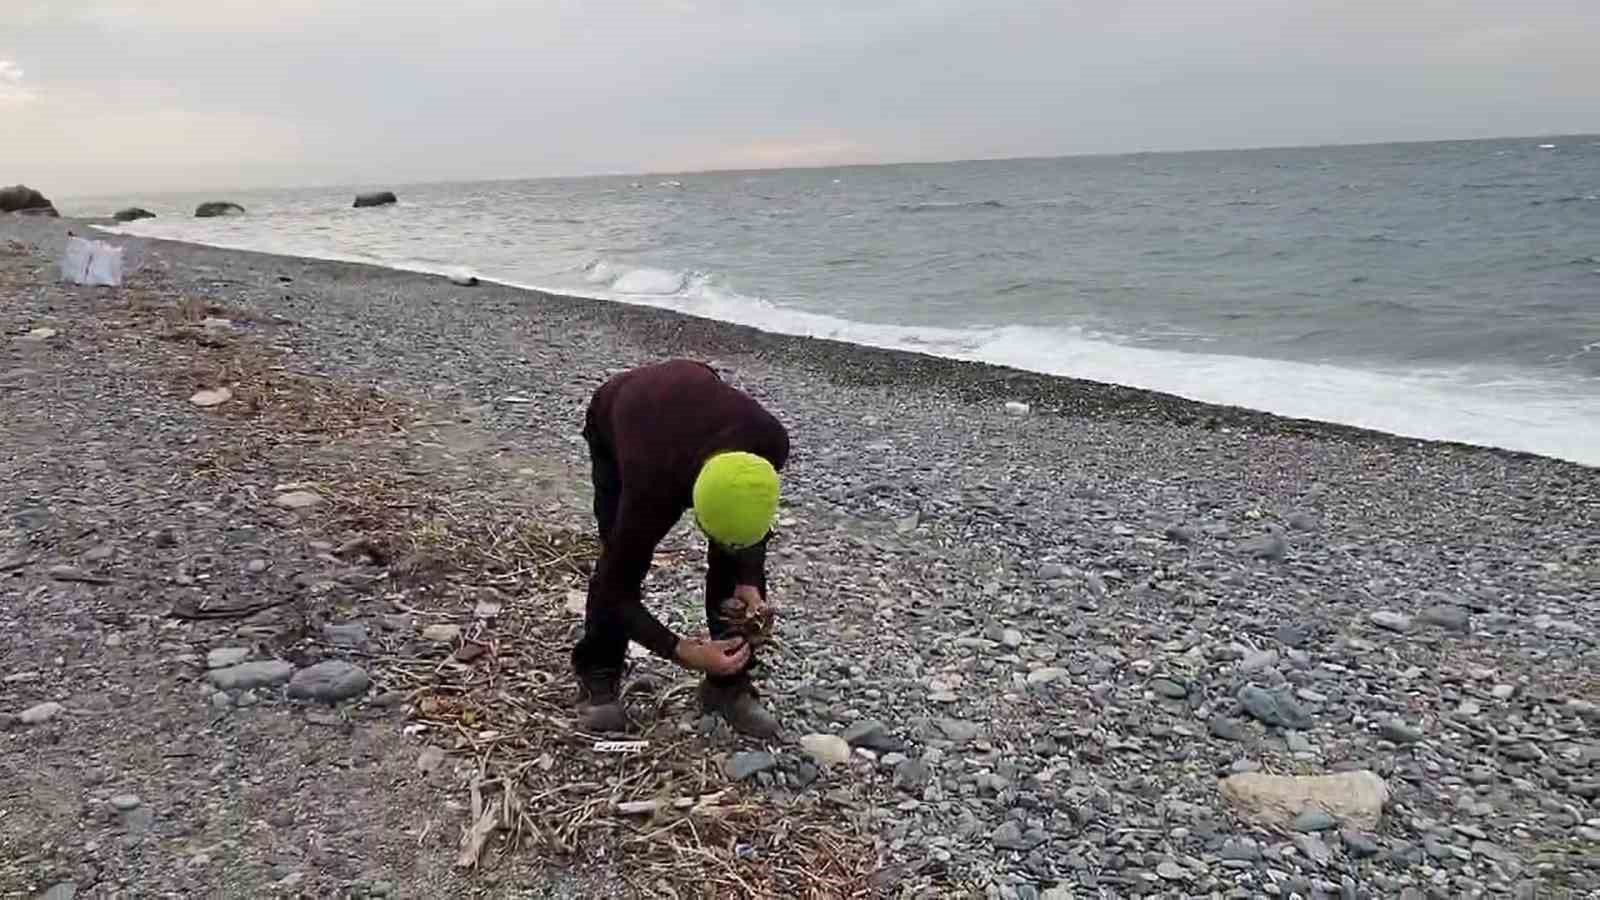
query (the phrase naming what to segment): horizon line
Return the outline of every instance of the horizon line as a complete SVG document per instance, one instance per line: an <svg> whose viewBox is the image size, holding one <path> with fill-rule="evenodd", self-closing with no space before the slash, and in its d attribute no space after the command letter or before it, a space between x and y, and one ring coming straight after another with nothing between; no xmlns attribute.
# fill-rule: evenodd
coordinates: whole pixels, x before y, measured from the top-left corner
<svg viewBox="0 0 1600 900"><path fill-rule="evenodd" d="M501 175L465 178L435 178L381 182L345 180L266 184L254 187L213 188L154 191L155 195L213 193L230 190L249 192L303 189L397 188L452 184L488 184L506 182L697 176L770 172L953 165L967 163L1035 162L1062 159L1084 159L1147 156L1174 156L1213 153L1248 153L1293 150L1342 149L1393 146L1600 137L1600 131L1504 135L1481 137L1254 145L1233 147L1200 147L959 157L924 160L899 160L868 162L798 164L775 166L751 166L603 171L577 174L527 175ZM91 199L127 195L130 191L83 193L62 193L61 199Z"/></svg>

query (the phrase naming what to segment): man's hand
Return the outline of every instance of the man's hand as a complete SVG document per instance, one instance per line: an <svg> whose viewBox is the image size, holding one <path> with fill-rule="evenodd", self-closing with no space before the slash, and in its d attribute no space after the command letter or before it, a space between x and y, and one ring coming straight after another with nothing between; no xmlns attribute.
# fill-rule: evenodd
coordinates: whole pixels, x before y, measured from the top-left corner
<svg viewBox="0 0 1600 900"><path fill-rule="evenodd" d="M713 675L733 675L740 672L750 658L750 647L743 637L723 640L691 639L680 639L675 652L679 662L687 668Z"/></svg>

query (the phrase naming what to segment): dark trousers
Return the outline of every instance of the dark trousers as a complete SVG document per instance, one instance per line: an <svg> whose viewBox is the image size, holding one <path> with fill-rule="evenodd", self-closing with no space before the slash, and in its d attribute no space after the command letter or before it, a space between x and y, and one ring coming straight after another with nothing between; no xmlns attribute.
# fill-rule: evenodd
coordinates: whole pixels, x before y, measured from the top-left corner
<svg viewBox="0 0 1600 900"><path fill-rule="evenodd" d="M574 667L579 672L621 672L624 666L629 640L626 629L616 612L591 602L587 608L584 633L573 652ZM607 551L607 541L615 522L622 488L618 466L610 448L586 425L584 435L590 450L595 515L603 556ZM737 585L736 567L733 557L710 544L704 587L704 598L709 634L718 639L728 636L730 628L720 605L732 596ZM757 661L753 652L743 671L733 676L706 676L710 682L731 685L746 682ZM755 585L764 597L767 593L764 573Z"/></svg>

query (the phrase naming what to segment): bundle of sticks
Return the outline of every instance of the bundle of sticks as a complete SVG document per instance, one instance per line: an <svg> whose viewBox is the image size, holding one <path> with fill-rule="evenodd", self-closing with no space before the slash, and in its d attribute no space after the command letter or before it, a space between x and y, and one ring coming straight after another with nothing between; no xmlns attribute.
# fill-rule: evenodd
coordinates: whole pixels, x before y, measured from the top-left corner
<svg viewBox="0 0 1600 900"><path fill-rule="evenodd" d="M725 623L730 627L730 636L744 637L753 648L758 648L765 644L772 638L775 616L773 608L765 604L755 609L737 598L730 598L722 603Z"/></svg>

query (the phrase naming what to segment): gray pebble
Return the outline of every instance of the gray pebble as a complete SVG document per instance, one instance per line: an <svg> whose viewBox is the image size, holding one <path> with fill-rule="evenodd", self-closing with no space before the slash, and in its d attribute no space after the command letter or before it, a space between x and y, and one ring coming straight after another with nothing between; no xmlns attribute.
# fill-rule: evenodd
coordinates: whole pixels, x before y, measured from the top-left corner
<svg viewBox="0 0 1600 900"><path fill-rule="evenodd" d="M1312 724L1311 716L1299 702L1286 692L1271 692L1253 685L1246 685L1240 688L1236 696L1242 708L1250 715L1265 724L1294 729L1304 729Z"/></svg>
<svg viewBox="0 0 1600 900"><path fill-rule="evenodd" d="M1247 733L1243 725L1239 721L1229 718L1218 716L1212 718L1209 723L1210 734L1226 741L1241 742L1246 741Z"/></svg>
<svg viewBox="0 0 1600 900"><path fill-rule="evenodd" d="M1151 680L1149 684L1151 690L1160 696L1170 699L1185 699L1188 694L1188 688L1182 684L1170 678L1160 677Z"/></svg>
<svg viewBox="0 0 1600 900"><path fill-rule="evenodd" d="M1307 809L1298 814L1293 822L1293 827L1296 831L1307 833L1327 831L1337 827L1337 821L1325 811L1320 809Z"/></svg>
<svg viewBox="0 0 1600 900"><path fill-rule="evenodd" d="M1387 719L1379 725L1379 732L1382 737L1397 744L1411 744L1422 740L1425 735L1421 729L1410 725L1398 719Z"/></svg>
<svg viewBox="0 0 1600 900"><path fill-rule="evenodd" d="M1313 633L1311 628L1300 623L1286 622L1279 625L1275 632L1276 639L1287 647L1295 649L1301 648L1311 641Z"/></svg>
<svg viewBox="0 0 1600 900"><path fill-rule="evenodd" d="M742 751L732 755L726 765L726 772L729 778L735 781L741 781L774 768L778 762L772 754L759 751Z"/></svg>
<svg viewBox="0 0 1600 900"><path fill-rule="evenodd" d="M1299 834L1293 840L1294 845L1300 853L1320 866L1326 866L1331 860L1333 851L1319 838L1310 834Z"/></svg>
<svg viewBox="0 0 1600 900"><path fill-rule="evenodd" d="M1254 863L1262 858L1260 845L1252 839L1246 838L1236 838L1225 841L1218 854L1222 859Z"/></svg>
<svg viewBox="0 0 1600 900"><path fill-rule="evenodd" d="M148 831L154 825L154 813L147 807L141 806L122 814L121 823L129 835L140 835Z"/></svg>
<svg viewBox="0 0 1600 900"><path fill-rule="evenodd" d="M1157 866L1156 873L1162 878L1169 881L1187 881L1190 876L1188 871L1171 860L1164 860Z"/></svg>
<svg viewBox="0 0 1600 900"><path fill-rule="evenodd" d="M980 732L979 726L970 722L949 718L945 718L938 721L937 726L945 738L958 745L963 745L976 739Z"/></svg>
<svg viewBox="0 0 1600 900"><path fill-rule="evenodd" d="M251 652L248 648L230 647L226 648L217 648L207 652L207 669L218 669L233 666L243 662L249 657Z"/></svg>
<svg viewBox="0 0 1600 900"><path fill-rule="evenodd" d="M1436 605L1425 610L1419 614L1419 620L1426 624L1454 631L1467 631L1469 627L1470 617L1469 611L1459 606L1443 605Z"/></svg>
<svg viewBox="0 0 1600 900"><path fill-rule="evenodd" d="M360 647L366 644L369 638L367 625L359 623L349 623L345 624L328 624L323 627L323 636L328 642L338 646L353 647Z"/></svg>
<svg viewBox="0 0 1600 900"><path fill-rule="evenodd" d="M862 747L881 752L892 752L904 750L904 742L890 735L881 721L874 719L867 719L855 723L846 729L841 736L853 747Z"/></svg>
<svg viewBox="0 0 1600 900"><path fill-rule="evenodd" d="M109 800L110 805L119 812L127 812L137 808L142 804L141 798L133 794L119 794L111 797Z"/></svg>
<svg viewBox="0 0 1600 900"><path fill-rule="evenodd" d="M240 690L275 685L288 681L294 673L294 667L287 662L279 660L242 663L212 670L209 674L210 681L221 690Z"/></svg>
<svg viewBox="0 0 1600 900"><path fill-rule="evenodd" d="M1276 651L1267 650L1252 653L1246 656L1239 664L1239 670L1243 673L1253 673L1278 664L1280 657Z"/></svg>
<svg viewBox="0 0 1600 900"><path fill-rule="evenodd" d="M366 692L370 684L370 679L366 671L358 666L338 660L327 660L295 672L289 682L288 693L291 698L316 700L326 703L335 703L358 696Z"/></svg>
<svg viewBox="0 0 1600 900"><path fill-rule="evenodd" d="M1379 628L1393 632L1402 633L1410 630L1412 626L1412 621L1410 617L1400 613L1391 611L1379 611L1371 614L1368 619Z"/></svg>
<svg viewBox="0 0 1600 900"><path fill-rule="evenodd" d="M906 759L896 765L894 775L894 783L897 788L912 793L920 793L930 780L932 775L931 769L927 763L919 759Z"/></svg>
<svg viewBox="0 0 1600 900"><path fill-rule="evenodd" d="M1166 528L1164 534L1167 539L1175 543L1184 544L1191 544L1195 542L1197 535L1193 529L1183 525L1173 525Z"/></svg>

